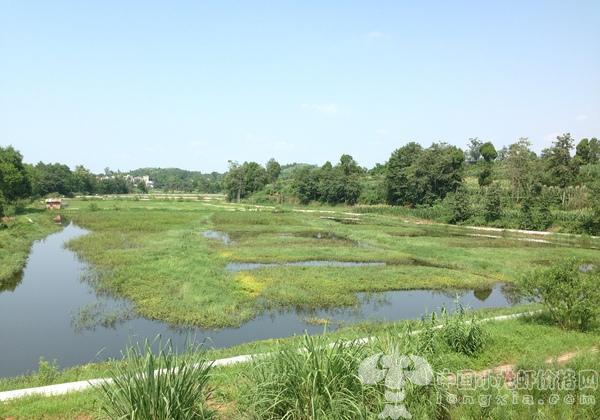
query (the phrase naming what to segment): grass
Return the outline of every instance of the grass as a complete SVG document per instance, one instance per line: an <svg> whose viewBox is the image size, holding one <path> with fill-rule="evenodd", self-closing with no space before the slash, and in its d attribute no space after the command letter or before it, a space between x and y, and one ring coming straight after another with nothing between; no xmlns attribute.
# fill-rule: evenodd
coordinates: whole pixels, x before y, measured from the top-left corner
<svg viewBox="0 0 600 420"><path fill-rule="evenodd" d="M245 378L246 388L240 392L245 400L241 402L252 417L264 419L352 419L363 418L370 414L376 414L377 408L372 406L381 399L381 392L364 385L357 375L361 361L370 355L367 345L347 346L343 341L336 341L330 346L323 337L314 337L306 336L302 344L306 351L298 351L296 347L287 346L277 350L274 355L258 360L251 368Z"/></svg>
<svg viewBox="0 0 600 420"><path fill-rule="evenodd" d="M52 220L55 214L31 207L26 209L24 214L20 214L13 218L9 218L6 224L7 228L0 228L0 293L4 290L14 290L19 281L19 275L25 264L33 241L41 239L51 233L59 230L60 226L56 225Z"/></svg>
<svg viewBox="0 0 600 420"><path fill-rule="evenodd" d="M496 282L519 283L522 272L568 256L599 264L598 239L555 235L545 236L479 231L468 228L424 223L406 215L376 214L347 215L353 209L320 207L296 209L231 205L216 201L107 199L90 201L73 199L63 214L92 233L74 240L68 245L93 266L97 279L94 286L130 299L139 314L177 324L192 324L205 327L236 326L270 307L304 306L308 308L357 304L356 292L410 289L485 288ZM600 343L598 328L586 333L561 330L541 317L484 324L486 340L475 341L471 329L456 328L450 336L436 338L430 345L436 352L428 353L438 367L450 369L482 369L504 363L542 363L546 357L573 350L588 350ZM215 369L207 385L215 390L208 404L222 418L243 418L278 417L265 404L244 394L242 383L252 389L271 382L270 396L284 383L273 376L277 362L268 369L245 365ZM0 405L0 418L54 418L101 417L102 391L94 390L52 398L32 397ZM46 213L33 212L17 219L12 227L0 232L0 260L5 271L21 268L32 241L57 229ZM46 363L40 364L40 372L21 377L0 379L0 390L12 389L108 376L125 365L120 361L108 361L59 371ZM413 344L408 340L399 340L408 330L427 327L416 320L393 323L363 323L340 328L321 339L330 341L371 336L378 337L368 351ZM310 260L385 262L385 266L353 267L281 267L231 273L224 269L229 262L287 262ZM265 352L303 344L304 337L292 337L280 340L268 340L205 353L210 359L240 354ZM299 364L297 383L310 406L332 408L332 404L313 396L328 388L302 381L318 371ZM355 390L346 370L329 371L324 364L336 365L338 354L322 353L311 359L293 359L297 362L321 363L323 376L331 374L349 389ZM485 418L487 412L464 406L448 406L450 418ZM229 244L203 237L201 232L210 229L227 233L233 242ZM298 418L309 412L289 408L290 392L278 407ZM487 310L480 314L512 313L532 306ZM537 413L517 407L512 418L529 418ZM571 412L543 410L541 416L551 417ZM597 358L582 361L582 366L597 367ZM359 218L351 224L343 223L346 217ZM572 411L586 418L588 411ZM418 400L429 395L413 394ZM494 418L501 411L490 409ZM530 241L542 238L550 243ZM328 376L312 377L322 381Z"/></svg>
<svg viewBox="0 0 600 420"><path fill-rule="evenodd" d="M210 376L211 364L207 362L203 352L196 348L191 348L181 356L175 352L170 341L165 345L160 344L156 355L150 343L146 342L143 347L139 345L127 348L123 363L114 368L110 376L113 382L100 385L101 396L100 403L101 413L108 418L115 419L195 420L213 418L213 412L206 405L206 400L211 394L207 386Z"/></svg>
<svg viewBox="0 0 600 420"><path fill-rule="evenodd" d="M410 289L485 288L498 281L517 282L522 269L538 267L565 256L573 256L593 262L600 262L598 251L589 248L599 245L597 239L582 243L542 243L529 241L538 238L514 233L493 233L494 237L471 236L484 233L467 228L420 223L393 215L363 213L356 224L339 223L350 208L277 208L197 201L107 199L90 201L73 200L67 214L78 224L90 230L90 234L72 241L70 246L94 267L100 279L97 285L133 301L136 311L146 317L178 324L190 324L210 328L240 325L270 307L300 306L310 308L357 304L356 292ZM228 262L282 263L309 260L328 260L374 262L386 262L385 266L355 267L296 267L282 266L235 273L226 272L225 267ZM230 244L203 237L202 232L209 229L227 233L232 240Z"/></svg>

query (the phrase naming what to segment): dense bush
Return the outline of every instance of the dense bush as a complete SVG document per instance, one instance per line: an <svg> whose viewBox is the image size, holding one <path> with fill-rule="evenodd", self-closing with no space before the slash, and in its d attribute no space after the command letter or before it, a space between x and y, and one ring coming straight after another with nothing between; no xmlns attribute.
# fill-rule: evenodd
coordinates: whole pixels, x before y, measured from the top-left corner
<svg viewBox="0 0 600 420"><path fill-rule="evenodd" d="M536 270L526 275L522 282L523 295L530 300L540 302L548 312L553 320L565 329L573 329L586 330L597 320L600 310L600 275L594 266L573 258L558 262L549 268Z"/></svg>
<svg viewBox="0 0 600 420"><path fill-rule="evenodd" d="M144 346L132 346L126 350L123 364L119 364L111 373L112 382L101 385L101 411L110 419L132 419L175 420L208 419L213 417L212 413L206 406L206 400L210 394L207 384L211 367L200 350L192 347L183 355L177 354L169 341L165 346L159 344L157 355L153 352L151 346L147 341Z"/></svg>

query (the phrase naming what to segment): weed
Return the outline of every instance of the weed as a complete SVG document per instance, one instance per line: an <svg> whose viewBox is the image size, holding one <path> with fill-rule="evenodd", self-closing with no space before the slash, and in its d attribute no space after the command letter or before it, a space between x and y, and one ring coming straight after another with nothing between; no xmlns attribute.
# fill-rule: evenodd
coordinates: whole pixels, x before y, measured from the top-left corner
<svg viewBox="0 0 600 420"><path fill-rule="evenodd" d="M210 394L208 383L210 375L211 365L206 359L203 352L196 348L188 348L188 352L180 355L174 350L170 341L164 346L159 343L157 355L153 351L152 346L146 341L143 347L138 345L127 348L124 355L124 363L117 365L111 373L112 382L101 385L101 412L112 419L143 419L166 420L209 419L213 417L212 411L207 408L206 401Z"/></svg>

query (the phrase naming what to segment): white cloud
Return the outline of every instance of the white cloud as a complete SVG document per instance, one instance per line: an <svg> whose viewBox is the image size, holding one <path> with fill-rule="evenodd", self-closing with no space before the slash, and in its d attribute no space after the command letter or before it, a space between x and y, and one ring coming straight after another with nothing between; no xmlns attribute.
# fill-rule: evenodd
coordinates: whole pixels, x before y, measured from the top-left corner
<svg viewBox="0 0 600 420"><path fill-rule="evenodd" d="M588 115L582 114L580 114L576 116L576 120L579 121L584 121L588 119L589 118Z"/></svg>
<svg viewBox="0 0 600 420"><path fill-rule="evenodd" d="M376 134L380 136L384 136L388 134L390 132L386 129L380 128L375 131Z"/></svg>
<svg viewBox="0 0 600 420"><path fill-rule="evenodd" d="M336 115L339 111L337 104L302 104L301 107L302 109L317 112L326 115Z"/></svg>
<svg viewBox="0 0 600 420"><path fill-rule="evenodd" d="M366 38L370 40L373 40L385 38L387 35L384 33L380 31L371 31L365 35Z"/></svg>

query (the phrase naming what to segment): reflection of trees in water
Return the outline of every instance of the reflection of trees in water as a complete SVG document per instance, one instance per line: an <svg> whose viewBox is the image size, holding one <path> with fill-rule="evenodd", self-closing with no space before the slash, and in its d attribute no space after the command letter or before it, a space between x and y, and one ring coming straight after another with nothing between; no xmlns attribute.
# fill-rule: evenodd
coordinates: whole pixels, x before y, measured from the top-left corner
<svg viewBox="0 0 600 420"><path fill-rule="evenodd" d="M431 291L432 294L446 297L455 300L460 299L466 295L468 293L470 293L470 290L460 289L447 289L443 290L439 290Z"/></svg>
<svg viewBox="0 0 600 420"><path fill-rule="evenodd" d="M0 281L0 293L5 292L13 292L18 286L21 282L23 278L23 274L22 272L18 272L3 281Z"/></svg>
<svg viewBox="0 0 600 420"><path fill-rule="evenodd" d="M506 283L501 286L501 291L503 295L507 301L510 305L514 305L523 302L523 297L521 292L516 285Z"/></svg>
<svg viewBox="0 0 600 420"><path fill-rule="evenodd" d="M485 288L481 289L475 289L473 292L474 296L480 301L483 302L489 298L493 291L493 289L491 288Z"/></svg>

